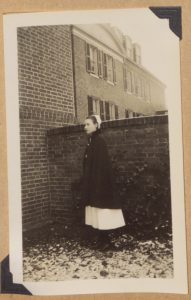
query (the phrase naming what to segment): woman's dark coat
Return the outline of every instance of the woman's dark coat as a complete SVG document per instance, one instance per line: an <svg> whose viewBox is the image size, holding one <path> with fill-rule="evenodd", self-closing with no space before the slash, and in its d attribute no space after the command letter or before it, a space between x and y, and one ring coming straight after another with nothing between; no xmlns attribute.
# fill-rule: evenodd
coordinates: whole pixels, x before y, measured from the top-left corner
<svg viewBox="0 0 191 300"><path fill-rule="evenodd" d="M112 174L111 163L110 161L106 144L102 136L96 130L88 139L88 143L84 154L83 165L83 195L84 205L101 208L110 208L108 209L122 208L119 202L114 195L114 191L113 186L114 186L114 182Z"/></svg>

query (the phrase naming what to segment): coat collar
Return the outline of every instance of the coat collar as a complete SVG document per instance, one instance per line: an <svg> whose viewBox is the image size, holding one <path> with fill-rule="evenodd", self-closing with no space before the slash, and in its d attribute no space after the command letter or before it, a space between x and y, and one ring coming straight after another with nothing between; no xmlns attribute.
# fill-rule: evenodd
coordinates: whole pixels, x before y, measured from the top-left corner
<svg viewBox="0 0 191 300"><path fill-rule="evenodd" d="M95 137L99 135L99 131L98 130L94 131L91 135L88 136L88 142L91 142Z"/></svg>

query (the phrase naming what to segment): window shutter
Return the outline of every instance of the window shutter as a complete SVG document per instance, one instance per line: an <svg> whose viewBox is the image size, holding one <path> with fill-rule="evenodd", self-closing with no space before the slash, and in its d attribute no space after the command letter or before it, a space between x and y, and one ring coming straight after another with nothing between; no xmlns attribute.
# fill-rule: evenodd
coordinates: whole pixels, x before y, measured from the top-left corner
<svg viewBox="0 0 191 300"><path fill-rule="evenodd" d="M103 57L103 77L106 81L107 79L107 56L104 52Z"/></svg>
<svg viewBox="0 0 191 300"><path fill-rule="evenodd" d="M131 86L132 90L131 90L133 94L135 91L135 80L133 72L131 72Z"/></svg>
<svg viewBox="0 0 191 300"><path fill-rule="evenodd" d="M88 115L92 115L93 113L93 98L90 96L88 96Z"/></svg>
<svg viewBox="0 0 191 300"><path fill-rule="evenodd" d="M105 108L106 120L110 120L110 115L109 102L105 102Z"/></svg>
<svg viewBox="0 0 191 300"><path fill-rule="evenodd" d="M141 81L141 97L144 97L144 83L142 78Z"/></svg>
<svg viewBox="0 0 191 300"><path fill-rule="evenodd" d="M100 114L101 120L104 120L105 119L104 108L104 103L101 99L100 101Z"/></svg>
<svg viewBox="0 0 191 300"><path fill-rule="evenodd" d="M137 52L135 47L133 47L133 59L136 63L137 61L137 53L135 52Z"/></svg>
<svg viewBox="0 0 191 300"><path fill-rule="evenodd" d="M124 63L123 70L124 84L124 90L127 91L127 71L126 66Z"/></svg>
<svg viewBox="0 0 191 300"><path fill-rule="evenodd" d="M147 87L147 97L148 101L151 101L151 97L150 88L150 84L148 82Z"/></svg>
<svg viewBox="0 0 191 300"><path fill-rule="evenodd" d="M128 118L129 118L129 112L126 108L125 113L125 117Z"/></svg>
<svg viewBox="0 0 191 300"><path fill-rule="evenodd" d="M119 118L118 107L119 106L115 105L115 119L118 119Z"/></svg>
<svg viewBox="0 0 191 300"><path fill-rule="evenodd" d="M146 98L146 94L145 85L145 81L143 81L143 94L144 100Z"/></svg>
<svg viewBox="0 0 191 300"><path fill-rule="evenodd" d="M103 76L103 64L102 51L100 50L99 49L97 53L98 55L98 76L102 78Z"/></svg>
<svg viewBox="0 0 191 300"><path fill-rule="evenodd" d="M116 82L116 66L114 58L113 61L113 81L116 85L117 80Z"/></svg>
<svg viewBox="0 0 191 300"><path fill-rule="evenodd" d="M89 72L91 71L91 67L90 54L90 45L87 43L85 43L86 51L86 71Z"/></svg>
<svg viewBox="0 0 191 300"><path fill-rule="evenodd" d="M133 78L135 79L135 93L138 97L138 82L137 77Z"/></svg>
<svg viewBox="0 0 191 300"><path fill-rule="evenodd" d="M141 80L142 79L138 78L138 96L141 97Z"/></svg>

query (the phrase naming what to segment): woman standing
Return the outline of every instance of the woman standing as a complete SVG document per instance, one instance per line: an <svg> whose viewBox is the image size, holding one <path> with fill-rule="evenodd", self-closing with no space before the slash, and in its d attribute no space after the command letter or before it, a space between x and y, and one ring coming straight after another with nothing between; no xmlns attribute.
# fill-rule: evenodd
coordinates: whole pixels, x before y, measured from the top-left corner
<svg viewBox="0 0 191 300"><path fill-rule="evenodd" d="M100 134L101 130L101 120L99 115L91 115L85 119L85 131L88 137L88 141L84 155L83 166L83 194L85 206L85 224L90 226L96 229L98 235L97 246L106 249L109 245L109 230L124 226L125 223L120 203L114 196L113 189L113 182L111 165L106 144L103 138Z"/></svg>

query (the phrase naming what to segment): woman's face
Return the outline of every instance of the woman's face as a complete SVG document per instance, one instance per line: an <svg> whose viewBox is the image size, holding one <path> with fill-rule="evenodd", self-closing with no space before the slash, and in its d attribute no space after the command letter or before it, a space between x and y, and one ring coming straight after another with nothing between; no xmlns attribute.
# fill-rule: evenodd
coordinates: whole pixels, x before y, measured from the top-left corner
<svg viewBox="0 0 191 300"><path fill-rule="evenodd" d="M86 119L84 123L84 129L87 134L90 134L96 131L97 129L97 122L96 124L90 119Z"/></svg>

